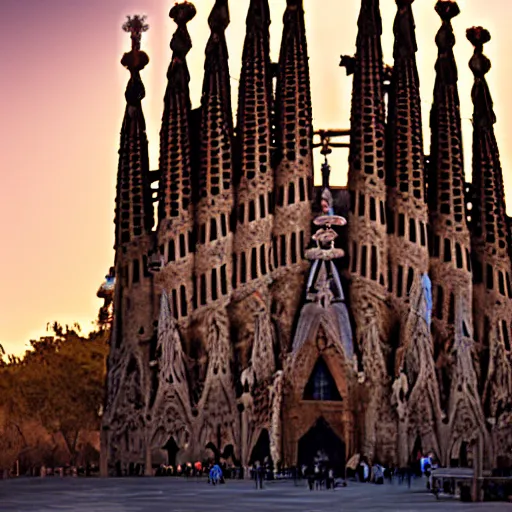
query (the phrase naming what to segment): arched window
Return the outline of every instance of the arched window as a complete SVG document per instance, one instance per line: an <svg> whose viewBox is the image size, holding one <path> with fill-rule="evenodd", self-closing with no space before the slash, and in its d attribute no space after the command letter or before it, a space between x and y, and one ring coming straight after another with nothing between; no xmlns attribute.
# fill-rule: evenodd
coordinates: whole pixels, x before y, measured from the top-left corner
<svg viewBox="0 0 512 512"><path fill-rule="evenodd" d="M398 236L403 237L405 236L405 218L404 214L399 214L398 217Z"/></svg>
<svg viewBox="0 0 512 512"><path fill-rule="evenodd" d="M214 218L212 218L210 222L210 241L214 241L217 240L217 228L216 219Z"/></svg>
<svg viewBox="0 0 512 512"><path fill-rule="evenodd" d="M182 258L186 256L186 245L185 236L184 234L180 234L179 238L179 242L180 256Z"/></svg>
<svg viewBox="0 0 512 512"><path fill-rule="evenodd" d="M172 313L174 318L178 320L179 315L178 306L178 302L177 293L176 289L173 289L171 295L172 299Z"/></svg>
<svg viewBox="0 0 512 512"><path fill-rule="evenodd" d="M301 177L299 181L299 195L300 201L305 201L306 197L305 190L304 178Z"/></svg>
<svg viewBox="0 0 512 512"><path fill-rule="evenodd" d="M409 294L412 288L412 287L414 280L414 271L412 267L411 266L408 270L407 285L407 294Z"/></svg>
<svg viewBox="0 0 512 512"><path fill-rule="evenodd" d="M212 269L211 280L211 290L212 300L214 300L214 301L218 299L217 280L217 271L214 267L214 269Z"/></svg>
<svg viewBox="0 0 512 512"><path fill-rule="evenodd" d="M245 252L241 252L241 262L240 277L240 281L243 285L246 281L247 268L246 263L246 256Z"/></svg>
<svg viewBox="0 0 512 512"><path fill-rule="evenodd" d="M417 239L416 228L416 224L415 219L411 218L409 221L409 238L412 243L416 243Z"/></svg>
<svg viewBox="0 0 512 512"><path fill-rule="evenodd" d="M175 244L174 240L169 240L168 245L168 262L172 262L175 261Z"/></svg>
<svg viewBox="0 0 512 512"><path fill-rule="evenodd" d="M200 278L200 301L201 305L205 305L207 301L207 292L206 281L206 277L203 273Z"/></svg>
<svg viewBox="0 0 512 512"><path fill-rule="evenodd" d="M260 268L262 276L267 274L266 261L266 255L265 246L264 244L260 246Z"/></svg>
<svg viewBox="0 0 512 512"><path fill-rule="evenodd" d="M397 279L396 292L398 298L402 297L403 291L403 268L400 264L397 269Z"/></svg>
<svg viewBox="0 0 512 512"><path fill-rule="evenodd" d="M494 287L494 274L493 267L489 264L487 264L486 269L486 274L487 288L491 291Z"/></svg>
<svg viewBox="0 0 512 512"><path fill-rule="evenodd" d="M375 281L377 280L378 267L377 254L377 249L374 245L371 248L371 279Z"/></svg>
<svg viewBox="0 0 512 512"><path fill-rule="evenodd" d="M232 258L232 287L235 289L237 286L238 266L237 268L238 262L236 253L233 253Z"/></svg>
<svg viewBox="0 0 512 512"><path fill-rule="evenodd" d="M363 244L361 251L361 268L360 273L362 277L366 277L367 275L367 247Z"/></svg>
<svg viewBox="0 0 512 512"><path fill-rule="evenodd" d="M293 264L297 263L297 239L296 234L294 231L291 235L291 263Z"/></svg>
<svg viewBox="0 0 512 512"><path fill-rule="evenodd" d="M445 239L444 242L444 262L451 262L452 260L451 243L450 239Z"/></svg>
<svg viewBox="0 0 512 512"><path fill-rule="evenodd" d="M260 218L265 218L266 216L265 199L265 195L261 195L259 196L260 212Z"/></svg>
<svg viewBox="0 0 512 512"><path fill-rule="evenodd" d="M257 270L257 251L256 247L253 247L251 251L251 279L255 279L258 277Z"/></svg>
<svg viewBox="0 0 512 512"><path fill-rule="evenodd" d="M376 202L374 197L370 197L370 220L372 221L376 221Z"/></svg>
<svg viewBox="0 0 512 512"><path fill-rule="evenodd" d="M292 181L290 184L289 182L288 199L288 204L290 204L290 205L295 203L295 185Z"/></svg>
<svg viewBox="0 0 512 512"><path fill-rule="evenodd" d="M506 296L505 285L504 275L502 271L499 271L498 275L499 283L499 291L501 295Z"/></svg>
<svg viewBox="0 0 512 512"><path fill-rule="evenodd" d="M186 290L184 285L181 285L180 290L181 313L181 317L186 317L188 313L187 301Z"/></svg>
<svg viewBox="0 0 512 512"><path fill-rule="evenodd" d="M222 295L226 295L228 293L227 286L227 279L226 264L223 264L221 268L221 291Z"/></svg>
<svg viewBox="0 0 512 512"><path fill-rule="evenodd" d="M280 235L280 242L281 262L281 266L285 266L287 265L286 256L287 252L286 249L286 235L282 234L284 235Z"/></svg>
<svg viewBox="0 0 512 512"><path fill-rule="evenodd" d="M462 269L463 267L463 258L462 251L461 247L459 243L456 243L455 250L456 248L456 262L457 268Z"/></svg>

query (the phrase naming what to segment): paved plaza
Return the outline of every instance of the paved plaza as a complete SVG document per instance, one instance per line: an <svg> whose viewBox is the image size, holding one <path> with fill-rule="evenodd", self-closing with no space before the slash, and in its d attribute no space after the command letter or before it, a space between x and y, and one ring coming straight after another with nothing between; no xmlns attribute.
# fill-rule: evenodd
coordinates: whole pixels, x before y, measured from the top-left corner
<svg viewBox="0 0 512 512"><path fill-rule="evenodd" d="M245 512L288 511L293 512L370 511L406 511L411 512L420 511L439 512L452 510L469 511L512 511L512 504L492 503L470 504L454 500L438 501L424 489L424 481L414 482L411 489L396 484L380 486L369 484L349 483L349 487L310 492L303 483L298 488L290 481L270 482L265 484L263 490L255 490L253 482L243 481L228 481L226 485L212 487L203 480L176 478L135 478L111 479L59 478L49 477L45 479L23 479L0 481L0 512L9 512L169 512Z"/></svg>

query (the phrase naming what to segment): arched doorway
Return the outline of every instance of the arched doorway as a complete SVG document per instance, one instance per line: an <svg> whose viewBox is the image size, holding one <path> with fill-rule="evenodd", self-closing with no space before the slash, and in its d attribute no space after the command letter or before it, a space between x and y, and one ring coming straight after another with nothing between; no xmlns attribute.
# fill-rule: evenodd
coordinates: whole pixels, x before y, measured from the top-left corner
<svg viewBox="0 0 512 512"><path fill-rule="evenodd" d="M344 476L346 457L345 443L340 439L332 429L324 418L320 417L312 428L299 440L298 449L298 461L299 465L306 465L310 468L319 462L330 468L332 468L338 476Z"/></svg>
<svg viewBox="0 0 512 512"><path fill-rule="evenodd" d="M179 453L179 448L174 438L170 437L166 444L163 448L167 453L168 459L168 465L173 467L176 466L176 458L178 451Z"/></svg>
<svg viewBox="0 0 512 512"><path fill-rule="evenodd" d="M265 429L263 429L260 434L258 440L251 453L249 464L252 465L258 461L262 464L264 463L266 459L270 462L271 461L270 444L269 432Z"/></svg>

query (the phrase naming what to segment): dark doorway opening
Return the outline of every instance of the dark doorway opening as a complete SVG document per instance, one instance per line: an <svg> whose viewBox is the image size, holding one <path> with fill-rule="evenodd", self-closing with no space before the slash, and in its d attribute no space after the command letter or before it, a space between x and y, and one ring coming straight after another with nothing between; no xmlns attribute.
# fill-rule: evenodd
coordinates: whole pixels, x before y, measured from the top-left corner
<svg viewBox="0 0 512 512"><path fill-rule="evenodd" d="M249 464L252 465L258 461L263 465L266 461L270 462L271 458L270 447L270 440L268 431L265 429L263 429L260 434L258 440L251 453Z"/></svg>
<svg viewBox="0 0 512 512"><path fill-rule="evenodd" d="M311 470L317 463L324 465L327 468L332 468L337 476L344 477L345 473L346 453L345 443L337 436L325 419L322 417L317 420L315 425L299 440L298 451L298 462L300 466L305 465Z"/></svg>
<svg viewBox="0 0 512 512"><path fill-rule="evenodd" d="M171 437L163 448L167 452L168 460L168 465L171 466L175 467L176 465L176 458L178 451L179 453L179 448L176 442L173 437Z"/></svg>

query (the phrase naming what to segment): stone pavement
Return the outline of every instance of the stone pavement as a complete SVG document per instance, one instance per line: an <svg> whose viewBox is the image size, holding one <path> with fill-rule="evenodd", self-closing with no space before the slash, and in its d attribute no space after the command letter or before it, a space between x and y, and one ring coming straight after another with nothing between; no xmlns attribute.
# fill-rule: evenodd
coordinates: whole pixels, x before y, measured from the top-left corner
<svg viewBox="0 0 512 512"><path fill-rule="evenodd" d="M414 512L418 511L441 512L454 510L467 511L512 511L512 505L504 503L467 504L454 500L438 501L424 489L424 481L415 481L412 487L386 484L382 487L371 484L349 483L348 487L329 491L309 491L304 482L296 488L291 481L265 483L263 490L255 490L254 483L245 481L227 481L226 485L212 487L203 480L176 478L125 478L121 479L65 478L48 477L44 479L36 478L24 478L0 481L0 512L7 512L218 512L264 512L268 511L319 512L343 511L372 512L401 511Z"/></svg>

